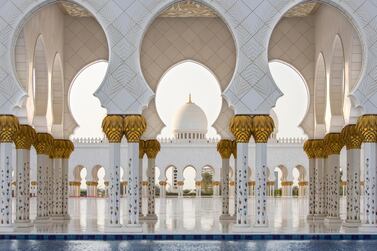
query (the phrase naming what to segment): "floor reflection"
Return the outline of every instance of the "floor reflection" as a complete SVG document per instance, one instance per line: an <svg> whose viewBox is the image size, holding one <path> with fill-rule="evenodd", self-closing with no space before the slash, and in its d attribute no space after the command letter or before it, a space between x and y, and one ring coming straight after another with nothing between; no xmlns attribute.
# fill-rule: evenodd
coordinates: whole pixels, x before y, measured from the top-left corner
<svg viewBox="0 0 377 251"><path fill-rule="evenodd" d="M156 199L156 213L159 219L153 222L147 221L143 221L143 233L191 233L195 234L200 233L228 233L232 231L233 221L219 221L219 217L221 213L221 197L209 198L203 197L201 198L172 198ZM28 229L22 228L15 229L16 232L37 233L96 233L105 231L105 224L107 212L107 199L103 198L69 198L69 213L72 219L68 221L50 221L46 223L39 223ZM357 232L357 229L345 229L339 224L326 224L322 222L308 222L306 219L308 208L307 198L268 198L268 207L270 232L277 233L344 233ZM127 207L127 198L121 198L121 224L128 222ZM254 198L250 197L249 202L249 219L252 227L255 210L254 205ZM31 198L31 215L32 221L36 216L36 198ZM344 219L346 213L345 202L345 198L341 198L341 217ZM147 213L147 199L143 198L143 212ZM230 203L231 207L230 212L232 215L234 202L231 199Z"/></svg>

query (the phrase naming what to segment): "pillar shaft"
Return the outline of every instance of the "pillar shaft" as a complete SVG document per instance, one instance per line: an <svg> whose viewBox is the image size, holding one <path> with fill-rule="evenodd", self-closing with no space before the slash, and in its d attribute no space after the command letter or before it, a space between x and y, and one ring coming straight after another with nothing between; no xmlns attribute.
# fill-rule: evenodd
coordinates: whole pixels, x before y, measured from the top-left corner
<svg viewBox="0 0 377 251"><path fill-rule="evenodd" d="M49 197L48 199L49 194L48 187L49 187L48 172L50 160L48 155L44 154L38 154L37 157L37 219L47 219L49 216Z"/></svg>
<svg viewBox="0 0 377 251"><path fill-rule="evenodd" d="M139 169L139 143L132 142L128 144L128 153L129 159L128 157L129 180L128 182L129 186L128 192L129 214L129 224L138 225L139 223L139 202L140 198L139 195L140 191L139 188L140 184Z"/></svg>
<svg viewBox="0 0 377 251"><path fill-rule="evenodd" d="M109 189L108 187L109 194L108 198L109 204L109 219L108 226L118 226L120 223L120 143L113 142L109 144L109 152L110 166L109 170L110 172Z"/></svg>
<svg viewBox="0 0 377 251"><path fill-rule="evenodd" d="M13 143L9 142L0 142L0 197L1 195L0 202L0 227L9 226L12 224L12 196L11 191L12 191L11 187L12 177L12 147Z"/></svg>
<svg viewBox="0 0 377 251"><path fill-rule="evenodd" d="M364 207L364 211L365 223L371 225L377 225L377 220L376 216L377 212L376 185L377 181L377 162L376 158L377 152L377 144L373 142L364 142L364 156L365 188Z"/></svg>
<svg viewBox="0 0 377 251"><path fill-rule="evenodd" d="M48 213L49 217L52 217L54 213L54 160L52 156L49 156L48 163L47 176L48 174L48 189L47 187L48 194L47 199L48 197Z"/></svg>
<svg viewBox="0 0 377 251"><path fill-rule="evenodd" d="M59 217L63 217L62 212L62 202L63 188L62 179L63 175L62 170L62 159L60 158L54 158L53 161L54 161L53 166L54 167L53 174L53 189L54 187L53 194L53 200L54 204L53 209L53 216L59 218Z"/></svg>
<svg viewBox="0 0 377 251"><path fill-rule="evenodd" d="M340 174L339 159L339 155L337 154L332 154L328 156L326 169L327 177L327 216L330 218L339 218L340 210L339 204L340 202L339 190L340 184Z"/></svg>
<svg viewBox="0 0 377 251"><path fill-rule="evenodd" d="M17 158L16 173L16 222L22 223L26 223L30 222L30 150L26 149L17 149L16 152Z"/></svg>
<svg viewBox="0 0 377 251"><path fill-rule="evenodd" d="M316 183L315 168L316 161L314 158L310 158L309 161L309 216L314 216L316 211L315 212L316 196Z"/></svg>
<svg viewBox="0 0 377 251"><path fill-rule="evenodd" d="M138 209L139 215L139 217L143 217L143 192L143 159L141 158L139 158L138 167L138 175L139 179L138 186L138 194L139 198L138 203L139 211ZM140 145L139 147L139 152L140 150ZM140 151L139 154L140 156Z"/></svg>
<svg viewBox="0 0 377 251"><path fill-rule="evenodd" d="M348 149L347 152L347 217L346 222L353 222L360 223L360 149Z"/></svg>
<svg viewBox="0 0 377 251"><path fill-rule="evenodd" d="M221 186L222 190L221 194L222 196L222 215L230 216L229 215L229 159L222 159L222 167L221 171L222 175L222 182Z"/></svg>
<svg viewBox="0 0 377 251"><path fill-rule="evenodd" d="M69 159L67 158L63 158L62 161L62 215L66 218L64 219L69 219L68 208L68 177L69 163Z"/></svg>
<svg viewBox="0 0 377 251"><path fill-rule="evenodd" d="M268 224L267 209L267 196L266 198L267 189L266 185L267 185L267 143L256 143L256 156L255 173L256 171L255 180L256 184L255 187L256 191L255 198L255 206L256 220L255 224L258 226L263 226Z"/></svg>
<svg viewBox="0 0 377 251"><path fill-rule="evenodd" d="M325 159L320 157L315 160L316 164L315 171L315 197L316 201L315 206L315 214L316 218L321 218L325 216L325 191L324 187L325 183L324 181L325 175Z"/></svg>
<svg viewBox="0 0 377 251"><path fill-rule="evenodd" d="M155 216L155 159L153 158L149 158L148 161L148 216Z"/></svg>

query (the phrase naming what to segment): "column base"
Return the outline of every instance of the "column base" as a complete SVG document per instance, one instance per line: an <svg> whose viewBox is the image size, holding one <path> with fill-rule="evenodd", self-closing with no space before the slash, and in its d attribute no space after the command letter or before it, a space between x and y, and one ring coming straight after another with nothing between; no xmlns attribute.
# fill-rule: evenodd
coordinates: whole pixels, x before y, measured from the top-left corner
<svg viewBox="0 0 377 251"><path fill-rule="evenodd" d="M106 224L104 230L105 232L110 233L118 233L123 232L122 225L120 224Z"/></svg>
<svg viewBox="0 0 377 251"><path fill-rule="evenodd" d="M142 225L140 224L128 224L122 229L126 232L131 233L141 233L143 232Z"/></svg>
<svg viewBox="0 0 377 251"><path fill-rule="evenodd" d="M14 226L13 224L10 224L6 225L0 225L0 232L3 233L9 233L14 232Z"/></svg>
<svg viewBox="0 0 377 251"><path fill-rule="evenodd" d="M221 216L220 214L219 220L222 221L232 221L236 218L228 214L222 214Z"/></svg>
<svg viewBox="0 0 377 251"><path fill-rule="evenodd" d="M145 216L140 220L147 221L157 221L158 218L156 214L149 214Z"/></svg>
<svg viewBox="0 0 377 251"><path fill-rule="evenodd" d="M63 215L53 215L52 217L51 215L51 220L54 221L64 221L65 220L65 216Z"/></svg>
<svg viewBox="0 0 377 251"><path fill-rule="evenodd" d="M326 217L324 220L325 223L328 224L340 224L342 223L342 219L341 221L340 217Z"/></svg>
<svg viewBox="0 0 377 251"><path fill-rule="evenodd" d="M314 215L313 217L313 221L322 221L327 217L324 215Z"/></svg>
<svg viewBox="0 0 377 251"><path fill-rule="evenodd" d="M71 219L70 215L66 214L67 215L63 215L65 221L66 220L70 220Z"/></svg>
<svg viewBox="0 0 377 251"><path fill-rule="evenodd" d="M353 220L345 220L343 224L343 227L348 228L357 228L361 225L361 221L359 220L360 221L355 220L357 221Z"/></svg>
<svg viewBox="0 0 377 251"><path fill-rule="evenodd" d="M368 233L375 233L377 230L377 224L361 224L359 227L359 232Z"/></svg>
<svg viewBox="0 0 377 251"><path fill-rule="evenodd" d="M314 215L307 215L306 220L309 221L314 221Z"/></svg>
<svg viewBox="0 0 377 251"><path fill-rule="evenodd" d="M34 220L34 224L44 224L49 223L50 219L49 217L38 217Z"/></svg>
<svg viewBox="0 0 377 251"><path fill-rule="evenodd" d="M251 231L254 233L266 233L271 232L271 230L268 224L264 225L253 225L253 227Z"/></svg>
<svg viewBox="0 0 377 251"><path fill-rule="evenodd" d="M235 233L251 233L252 231L250 224L234 224L232 228L232 232Z"/></svg>
<svg viewBox="0 0 377 251"><path fill-rule="evenodd" d="M33 223L29 220L22 221L18 220L16 220L14 224L14 227L17 228L29 228L33 227Z"/></svg>

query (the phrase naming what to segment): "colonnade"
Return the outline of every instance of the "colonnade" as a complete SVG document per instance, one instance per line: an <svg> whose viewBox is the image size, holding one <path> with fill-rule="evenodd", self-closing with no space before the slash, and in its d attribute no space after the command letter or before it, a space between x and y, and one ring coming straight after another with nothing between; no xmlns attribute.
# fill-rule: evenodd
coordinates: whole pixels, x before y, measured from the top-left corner
<svg viewBox="0 0 377 251"><path fill-rule="evenodd" d="M15 169L16 185L16 206L15 227L27 228L33 226L30 217L30 152L32 145L36 149L37 155L37 216L34 223L45 223L52 219L64 220L69 219L68 210L68 160L74 148L73 143L65 139L54 139L50 134L43 132L37 133L30 125L20 124L17 118L12 115L0 115L0 193L1 197L0 210L0 230L11 231L13 227L12 222L12 193L11 195L12 170ZM12 158L13 144L15 145L16 153L16 166L12 168Z"/></svg>
<svg viewBox="0 0 377 251"><path fill-rule="evenodd" d="M252 135L256 144L255 169L255 217L253 227L259 229L268 227L267 206L267 154L267 141L274 128L274 124L272 118L267 115L257 115L253 116L245 115L237 115L232 118L229 127L235 138L235 142L232 148L228 141L220 141L218 148L223 160L223 166L226 170L231 150L236 160L236 180L235 184L236 196L235 214L236 222L233 229L235 232L242 231L240 232L250 231L251 229L248 217L248 200L249 194L248 183L248 144ZM223 200L223 210L222 219L226 218L229 213L226 208L229 202Z"/></svg>
<svg viewBox="0 0 377 251"><path fill-rule="evenodd" d="M120 220L120 144L124 135L128 143L128 157L127 162L129 174L129 179L127 183L128 199L128 221L126 225L127 230L133 232L142 232L140 220L156 220L155 207L154 201L155 199L154 175L155 159L160 149L160 144L156 139L144 140L140 139L147 126L145 119L140 115L107 115L103 121L102 126L104 132L109 141L110 163L109 168L110 172L109 191L109 202L108 204L109 218L106 223L106 227L112 229L121 227ZM148 211L145 217L142 211L142 160L145 153L148 158L148 167L147 171L148 177Z"/></svg>
<svg viewBox="0 0 377 251"><path fill-rule="evenodd" d="M377 227L376 214L377 205L376 186L377 164L376 160L377 150L376 146L377 138L377 115L364 115L359 118L357 124L351 124L346 126L338 133L329 133L322 139L310 139L305 142L304 149L309 159L309 209L308 220L322 221L323 220L328 223L340 223L340 207L339 203L340 189L345 184L341 184L339 156L341 149L346 146L347 153L347 180L346 184L347 196L347 215L343 226L350 227ZM362 143L364 146L364 165L365 189L364 208L365 222L361 222L360 216L361 212L360 198L361 194L361 151Z"/></svg>

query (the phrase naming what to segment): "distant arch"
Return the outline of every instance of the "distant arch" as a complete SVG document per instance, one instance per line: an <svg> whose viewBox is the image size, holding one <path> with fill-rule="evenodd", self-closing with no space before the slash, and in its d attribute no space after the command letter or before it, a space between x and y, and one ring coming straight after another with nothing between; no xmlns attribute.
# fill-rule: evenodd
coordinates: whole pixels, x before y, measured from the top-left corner
<svg viewBox="0 0 377 251"><path fill-rule="evenodd" d="M36 41L34 49L34 53L32 75L32 84L34 105L35 109L34 112L34 116L46 116L49 96L48 93L49 89L48 76L48 69L46 56L45 49L45 44L42 35L39 35Z"/></svg>

